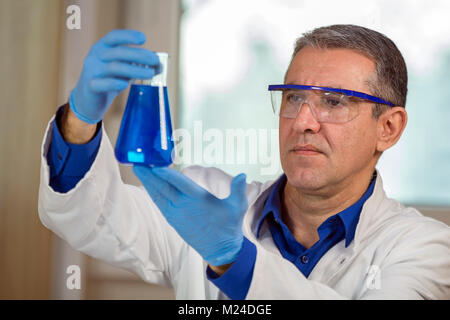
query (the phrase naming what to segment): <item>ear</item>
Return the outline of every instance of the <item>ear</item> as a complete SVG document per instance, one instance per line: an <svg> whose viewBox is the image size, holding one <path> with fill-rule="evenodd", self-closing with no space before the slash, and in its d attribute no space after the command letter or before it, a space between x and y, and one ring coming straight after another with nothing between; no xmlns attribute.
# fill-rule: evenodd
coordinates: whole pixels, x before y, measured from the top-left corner
<svg viewBox="0 0 450 320"><path fill-rule="evenodd" d="M388 149L392 146L398 141L402 134L406 126L407 122L407 113L405 109L406 108L395 106L384 112L379 118L377 124L377 151L383 152Z"/></svg>

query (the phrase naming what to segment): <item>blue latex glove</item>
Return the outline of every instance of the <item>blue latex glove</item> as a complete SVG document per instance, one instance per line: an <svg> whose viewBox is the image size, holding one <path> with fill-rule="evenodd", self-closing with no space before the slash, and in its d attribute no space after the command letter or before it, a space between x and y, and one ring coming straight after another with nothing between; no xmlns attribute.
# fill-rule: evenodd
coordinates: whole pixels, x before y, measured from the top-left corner
<svg viewBox="0 0 450 320"><path fill-rule="evenodd" d="M83 68L80 77L76 86L72 91L69 100L69 104L71 109L78 118L88 123L94 124L102 120L103 116L112 102L119 93L128 87L129 80L135 78L143 79L152 78L155 74L160 72L159 59L156 53L143 48L131 47L125 45L142 45L145 41L145 35L139 31L129 30L114 30L93 45L85 59Z"/></svg>
<svg viewBox="0 0 450 320"><path fill-rule="evenodd" d="M246 194L246 174L240 174L232 179L230 195L224 199L219 199L176 170L166 167L154 167L134 166L133 171L143 184L152 199L159 208L168 222L189 245L193 248L212 266L218 266L231 263L236 259L242 247L243 241L242 225L244 216L248 206Z"/></svg>

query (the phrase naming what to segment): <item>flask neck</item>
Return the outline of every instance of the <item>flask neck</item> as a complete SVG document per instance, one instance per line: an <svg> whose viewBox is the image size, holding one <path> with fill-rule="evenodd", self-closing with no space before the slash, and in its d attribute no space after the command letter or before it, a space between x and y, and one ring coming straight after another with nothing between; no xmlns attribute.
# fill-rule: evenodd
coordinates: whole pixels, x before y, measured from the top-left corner
<svg viewBox="0 0 450 320"><path fill-rule="evenodd" d="M133 84L145 85L161 87L165 87L167 86L167 82L168 60L168 53L164 52L156 52L157 56L158 55L160 66L159 71L161 72L149 79L134 79Z"/></svg>

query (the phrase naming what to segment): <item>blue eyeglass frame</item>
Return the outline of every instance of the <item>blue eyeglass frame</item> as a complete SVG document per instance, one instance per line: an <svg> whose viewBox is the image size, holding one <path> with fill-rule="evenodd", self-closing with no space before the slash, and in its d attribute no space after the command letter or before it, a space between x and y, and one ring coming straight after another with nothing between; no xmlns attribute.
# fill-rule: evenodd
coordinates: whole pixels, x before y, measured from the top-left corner
<svg viewBox="0 0 450 320"><path fill-rule="evenodd" d="M394 104L377 97L366 94L361 92L343 89L334 88L326 87L313 86L301 85L291 85L283 84L281 85L269 85L267 90L272 91L282 89L288 89L311 90L315 90L328 91L333 92L342 93L348 96L356 97L362 99L371 101L376 103L383 104L387 105L394 108Z"/></svg>

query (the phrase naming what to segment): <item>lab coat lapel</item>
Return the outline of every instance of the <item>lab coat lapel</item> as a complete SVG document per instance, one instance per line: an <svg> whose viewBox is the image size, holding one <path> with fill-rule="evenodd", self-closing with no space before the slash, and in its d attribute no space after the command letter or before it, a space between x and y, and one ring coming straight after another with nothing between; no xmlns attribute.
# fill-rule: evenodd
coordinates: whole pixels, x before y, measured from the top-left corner
<svg viewBox="0 0 450 320"><path fill-rule="evenodd" d="M387 204L386 202L387 198L383 188L383 182L378 171L373 193L367 200L363 206L357 226L354 239L346 249L345 244L345 239L341 241L328 251L314 268L319 273L323 273L320 276L325 283L332 283L334 278L339 275L340 271L352 263L354 254L360 251L358 249L363 240L387 217L383 217L389 210L385 210ZM321 265L327 265L327 271L322 270ZM320 275L314 274L314 271L310 274L315 278ZM333 265L336 269L331 268Z"/></svg>

